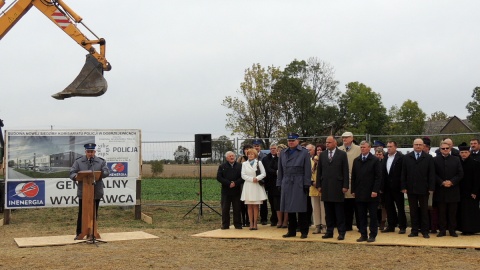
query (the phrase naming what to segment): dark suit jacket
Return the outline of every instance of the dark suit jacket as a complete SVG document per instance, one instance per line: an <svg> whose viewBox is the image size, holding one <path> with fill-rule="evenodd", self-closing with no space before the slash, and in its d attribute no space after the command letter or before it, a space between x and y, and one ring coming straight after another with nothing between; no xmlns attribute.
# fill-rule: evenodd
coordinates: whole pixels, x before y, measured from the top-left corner
<svg viewBox="0 0 480 270"><path fill-rule="evenodd" d="M440 156L434 157L435 170L436 174L436 187L435 192L433 198L434 201L443 202L460 202L460 181L463 177L463 168L460 159L456 156L450 155L446 157ZM451 180L453 186L449 187L442 186L442 182L446 180Z"/></svg>
<svg viewBox="0 0 480 270"><path fill-rule="evenodd" d="M262 162L266 171L266 177L264 178L265 182L265 189L269 191L272 190L277 189L276 184L277 177L278 161L278 156L274 156L270 153L269 152L262 160ZM272 164L272 163L277 163L273 169Z"/></svg>
<svg viewBox="0 0 480 270"><path fill-rule="evenodd" d="M461 160L464 176L460 183L460 187L461 197L466 198L470 198L471 194L479 195L480 191L480 162L474 159L471 156L464 160Z"/></svg>
<svg viewBox="0 0 480 270"><path fill-rule="evenodd" d="M408 194L425 195L429 194L429 191L435 191L435 169L434 164L433 157L429 154L422 152L420 158L417 160L415 156L415 152L413 151L404 156L403 161L402 167L401 182L401 188L402 190L406 189Z"/></svg>
<svg viewBox="0 0 480 270"><path fill-rule="evenodd" d="M388 155L386 155L382 161L383 182L382 186L384 190L388 188L395 192L401 192L401 176L403 160L404 155L402 153L397 151L395 155L392 163L390 168L390 172L387 171L387 165Z"/></svg>
<svg viewBox="0 0 480 270"><path fill-rule="evenodd" d="M362 155L354 159L353 163L351 181L351 193L355 195L355 200L361 202L365 202L378 201L380 197L380 190L382 179L382 175L381 164L378 158L370 153L369 153L364 162L362 159ZM378 193L377 197L373 198L371 196L372 191Z"/></svg>
<svg viewBox="0 0 480 270"><path fill-rule="evenodd" d="M217 173L217 181L221 182L222 190L222 194L231 195L240 195L242 191L242 185L244 181L241 176L242 163L234 162L233 169L228 161L219 166ZM231 181L235 182L235 188L230 188Z"/></svg>
<svg viewBox="0 0 480 270"><path fill-rule="evenodd" d="M321 187L322 194L321 199L322 201L333 202L343 202L345 197L342 189L344 188L349 189L349 173L348 160L346 152L342 151L337 148L331 162L329 159L329 150L327 149L320 154L319 162L317 168L316 188Z"/></svg>

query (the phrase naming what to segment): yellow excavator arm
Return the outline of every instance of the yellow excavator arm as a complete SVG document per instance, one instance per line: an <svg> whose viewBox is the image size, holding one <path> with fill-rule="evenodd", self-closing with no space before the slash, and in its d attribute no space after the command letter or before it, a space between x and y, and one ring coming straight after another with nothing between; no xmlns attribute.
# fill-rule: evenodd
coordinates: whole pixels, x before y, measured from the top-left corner
<svg viewBox="0 0 480 270"><path fill-rule="evenodd" d="M73 82L62 91L51 96L62 101L65 98L77 96L99 96L105 93L107 89L107 83L103 76L103 71L107 71L111 70L111 66L105 57L106 43L103 38L99 38L82 22L82 18L61 0L16 0L3 11L0 11L0 40L4 37L13 26L29 11L31 7L35 7L74 40L82 47L89 52L85 64L79 74ZM89 39L77 28L77 24L82 24L96 39ZM0 0L0 10L5 4L5 0ZM98 52L94 46L100 47Z"/></svg>

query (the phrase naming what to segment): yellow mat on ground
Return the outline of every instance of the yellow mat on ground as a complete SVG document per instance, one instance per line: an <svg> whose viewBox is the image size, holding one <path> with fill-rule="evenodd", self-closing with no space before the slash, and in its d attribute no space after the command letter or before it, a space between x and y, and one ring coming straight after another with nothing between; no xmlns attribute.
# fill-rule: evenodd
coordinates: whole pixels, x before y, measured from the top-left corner
<svg viewBox="0 0 480 270"><path fill-rule="evenodd" d="M381 245L379 246L420 246L439 247L462 248L480 248L480 234L466 236L452 237L448 235L444 237L437 237L436 234L430 234L430 239L425 239L420 233L418 237L407 237L411 229L407 229L407 233L402 235L398 234L398 228L395 232L385 233L379 232L374 243L363 242L359 243L355 241L361 236L357 231L351 231L346 233L345 240L341 241L336 239L338 235L336 229L334 233L334 238L328 239L322 239L323 234L310 234L313 230L312 227L306 239L300 239L300 233L297 232L297 237L283 238L282 235L287 233L287 229L280 229L269 225L265 226L259 225L257 230L249 230L248 228L238 229L234 229L232 225L230 229L224 230L219 229L205 232L193 235L195 237L215 238L234 239L264 239L288 241L311 241L331 243L348 244Z"/></svg>
<svg viewBox="0 0 480 270"><path fill-rule="evenodd" d="M15 242L17 243L18 247L30 247L53 246L64 245L82 243L87 241L85 240L73 240L76 235L63 235L59 236L54 236L34 237L18 238L14 238ZM100 233L101 238L100 240L108 242L115 241L131 240L146 239L158 238L157 236L140 231L133 232L107 233Z"/></svg>

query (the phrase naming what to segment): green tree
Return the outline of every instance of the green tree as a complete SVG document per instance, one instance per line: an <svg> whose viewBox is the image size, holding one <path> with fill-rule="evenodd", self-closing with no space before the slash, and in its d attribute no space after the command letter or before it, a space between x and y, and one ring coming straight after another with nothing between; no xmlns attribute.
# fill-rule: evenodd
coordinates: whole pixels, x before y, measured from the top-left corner
<svg viewBox="0 0 480 270"><path fill-rule="evenodd" d="M346 85L347 91L340 97L339 101L340 113L344 117L345 125L345 129L354 133L355 134L363 134L367 133L372 134L383 134L384 130L388 123L388 118L386 110L381 101L381 95L373 91L370 87L358 82L351 82Z"/></svg>
<svg viewBox="0 0 480 270"><path fill-rule="evenodd" d="M480 130L480 87L475 87L471 96L474 99L466 105L466 108L469 114L467 118L474 126L476 130Z"/></svg>
<svg viewBox="0 0 480 270"><path fill-rule="evenodd" d="M392 131L392 134L405 135L418 135L423 133L425 122L426 115L423 111L418 105L418 102L407 99L402 105L397 112L395 127Z"/></svg>
<svg viewBox="0 0 480 270"><path fill-rule="evenodd" d="M450 119L450 115L449 117L445 112L441 111L435 111L437 112L433 112L427 119L427 121L433 121L446 120Z"/></svg>
<svg viewBox="0 0 480 270"><path fill-rule="evenodd" d="M160 160L154 160L150 162L151 166L151 170L153 177L155 177L159 174L161 174L164 170L164 162Z"/></svg>
<svg viewBox="0 0 480 270"><path fill-rule="evenodd" d="M329 124L335 121L328 116L339 114L335 112L336 106L336 100L340 94L337 88L338 82L334 78L334 70L329 64L313 57L305 61L293 60L284 70L281 78L275 85L275 98L279 99L282 118L283 128L280 128L280 133L284 135L290 131L294 131L299 132L301 136L310 136L323 135L333 127Z"/></svg>
<svg viewBox="0 0 480 270"><path fill-rule="evenodd" d="M240 85L240 90L236 91L241 97L235 97L227 96L221 104L232 111L227 114L227 121L226 128L232 130L232 134L239 134L248 137L268 138L276 136L280 122L280 111L277 104L278 100L272 94L272 90L281 73L279 68L271 66L266 69L259 64L255 64L245 71L244 81Z"/></svg>
<svg viewBox="0 0 480 270"><path fill-rule="evenodd" d="M183 146L179 145L177 149L174 153L174 157L175 161L179 164L188 164L190 157L190 150Z"/></svg>
<svg viewBox="0 0 480 270"><path fill-rule="evenodd" d="M226 152L230 151L234 151L235 148L233 143L231 139L225 135L223 135L218 138L212 140L212 160L224 162L225 160L225 156Z"/></svg>

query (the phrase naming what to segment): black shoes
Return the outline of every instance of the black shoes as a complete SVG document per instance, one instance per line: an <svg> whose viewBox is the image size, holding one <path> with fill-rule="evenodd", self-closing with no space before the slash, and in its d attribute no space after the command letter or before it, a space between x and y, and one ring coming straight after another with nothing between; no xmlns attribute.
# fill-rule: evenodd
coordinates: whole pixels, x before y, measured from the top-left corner
<svg viewBox="0 0 480 270"><path fill-rule="evenodd" d="M365 236L362 236L355 241L360 242L364 242L368 240L369 239Z"/></svg>
<svg viewBox="0 0 480 270"><path fill-rule="evenodd" d="M399 232L399 234L405 234L406 233L406 229L400 229Z"/></svg>
<svg viewBox="0 0 480 270"><path fill-rule="evenodd" d="M323 238L321 239L324 239L333 238L333 234L329 234L327 233L321 237Z"/></svg>
<svg viewBox="0 0 480 270"><path fill-rule="evenodd" d="M454 237L458 237L458 235L455 231L451 231L449 232L450 236Z"/></svg>
<svg viewBox="0 0 480 270"><path fill-rule="evenodd" d="M229 227L221 227L221 230L225 230L229 229Z"/></svg>
<svg viewBox="0 0 480 270"><path fill-rule="evenodd" d="M75 240L80 240L78 239L79 235L76 235L74 239Z"/></svg>
<svg viewBox="0 0 480 270"><path fill-rule="evenodd" d="M367 241L367 242L372 243L370 242L375 242L375 237L369 237Z"/></svg>
<svg viewBox="0 0 480 270"><path fill-rule="evenodd" d="M267 221L261 221L261 225L267 225L268 224Z"/></svg>
<svg viewBox="0 0 480 270"><path fill-rule="evenodd" d="M235 229L243 229L243 227L239 226L241 227L235 227Z"/></svg>
<svg viewBox="0 0 480 270"><path fill-rule="evenodd" d="M441 231L437 234L437 237L442 237L446 236L446 233Z"/></svg>
<svg viewBox="0 0 480 270"><path fill-rule="evenodd" d="M382 233L395 232L395 228L390 228L388 227L383 230L381 230Z"/></svg>
<svg viewBox="0 0 480 270"><path fill-rule="evenodd" d="M430 238L429 234L428 233L424 233L423 236L423 238L427 238L426 239Z"/></svg>
<svg viewBox="0 0 480 270"><path fill-rule="evenodd" d="M340 241L345 239L345 236L343 235L339 235L337 238L337 240L341 240Z"/></svg>
<svg viewBox="0 0 480 270"><path fill-rule="evenodd" d="M301 234L300 238L302 239L306 239L308 235L306 234Z"/></svg>
<svg viewBox="0 0 480 270"><path fill-rule="evenodd" d="M292 234L288 233L282 236L284 238L296 237L296 234Z"/></svg>
<svg viewBox="0 0 480 270"><path fill-rule="evenodd" d="M413 233L413 232L409 234L408 237L417 237L418 235L418 233Z"/></svg>

